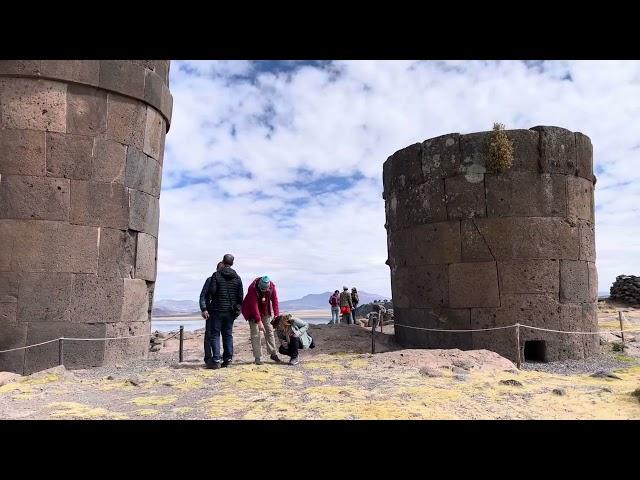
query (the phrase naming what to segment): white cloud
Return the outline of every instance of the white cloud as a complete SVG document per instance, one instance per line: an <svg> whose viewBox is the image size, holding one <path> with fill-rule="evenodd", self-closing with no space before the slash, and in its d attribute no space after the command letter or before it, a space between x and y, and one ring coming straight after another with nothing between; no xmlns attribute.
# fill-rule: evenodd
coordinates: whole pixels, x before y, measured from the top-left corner
<svg viewBox="0 0 640 480"><path fill-rule="evenodd" d="M394 151L424 139L450 132L466 133L490 129L493 121L502 121L509 128L529 128L536 125L556 125L585 133L593 140L595 165L604 168L596 186L597 221L596 230L600 290L607 290L616 274L640 271L639 181L640 143L635 122L640 112L640 62L546 62L528 66L518 61L463 62L339 61L326 68L307 66L287 72L258 70L251 62L180 61L171 63L171 89L174 96L174 113L164 163L157 298L196 298L204 280L224 253L236 254L238 271L246 282L266 272L279 284L284 299L337 288L346 283L380 294L390 294L381 181L382 164ZM348 179L340 191L330 189L338 176ZM189 184L186 177L207 183Z"/></svg>

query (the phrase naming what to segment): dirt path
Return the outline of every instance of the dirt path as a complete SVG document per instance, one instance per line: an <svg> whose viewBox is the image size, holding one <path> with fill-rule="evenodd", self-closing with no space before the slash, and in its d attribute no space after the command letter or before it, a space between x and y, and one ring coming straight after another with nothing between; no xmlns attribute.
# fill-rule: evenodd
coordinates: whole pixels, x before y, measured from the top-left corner
<svg viewBox="0 0 640 480"><path fill-rule="evenodd" d="M56 419L60 418L129 419L640 419L640 400L632 394L640 385L640 366L634 357L629 357L615 372L615 377L593 377L588 374L564 375L534 371L517 371L512 363L492 352L448 350L398 350L393 344L391 327L386 327L376 346L377 355L370 356L370 332L358 326L311 326L318 348L301 353L302 364L294 367L266 362L260 366L253 365L247 326L244 321L235 325L236 363L228 369L203 370L200 356L202 339L197 336L186 341L186 362L177 365L177 340L169 340L161 351L150 355L149 359L123 365L70 372L58 371L43 372L0 386L0 418Z"/></svg>

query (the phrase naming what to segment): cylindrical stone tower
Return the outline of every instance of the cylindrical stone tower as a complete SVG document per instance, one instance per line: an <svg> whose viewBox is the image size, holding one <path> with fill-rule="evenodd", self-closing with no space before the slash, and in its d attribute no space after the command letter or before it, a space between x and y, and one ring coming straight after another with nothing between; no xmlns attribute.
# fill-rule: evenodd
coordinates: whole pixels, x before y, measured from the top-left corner
<svg viewBox="0 0 640 480"><path fill-rule="evenodd" d="M165 137L171 117L172 99L168 86L169 60L114 60L90 61L24 60L0 62L0 350L22 347L61 337L102 338L148 334L156 268L160 186ZM107 364L127 357L147 355L148 337L128 340L64 341L64 364L68 369ZM0 354L0 369L24 374L58 365L58 343Z"/></svg>
<svg viewBox="0 0 640 480"><path fill-rule="evenodd" d="M385 162L383 172L388 238L388 249L397 338L401 345L428 348L489 349L515 361L517 354L515 329L468 333L430 332L406 327L467 330L510 325L517 323L564 331L596 331L597 274L595 265L592 145L588 136L556 127L536 127L529 130L505 131L514 149L513 165L506 172L498 174L487 173L490 131L463 135L455 133L433 138L398 151ZM587 357L598 350L598 335L569 335L524 329L520 331L523 358L544 361Z"/></svg>

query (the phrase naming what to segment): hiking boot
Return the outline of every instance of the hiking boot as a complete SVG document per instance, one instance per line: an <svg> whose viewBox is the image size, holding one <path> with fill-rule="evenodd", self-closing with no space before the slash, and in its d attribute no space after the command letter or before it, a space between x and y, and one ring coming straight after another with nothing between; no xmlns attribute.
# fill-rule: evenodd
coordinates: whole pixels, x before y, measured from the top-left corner
<svg viewBox="0 0 640 480"><path fill-rule="evenodd" d="M261 365L263 364L261 360L262 359L257 358L259 359L255 359L255 364L257 365Z"/></svg>
<svg viewBox="0 0 640 480"><path fill-rule="evenodd" d="M281 359L279 358L277 354L273 354L269 357L275 362L278 363L282 363Z"/></svg>
<svg viewBox="0 0 640 480"><path fill-rule="evenodd" d="M300 363L298 358L297 357L295 358L291 358L289 362L290 365L298 365Z"/></svg>
<svg viewBox="0 0 640 480"><path fill-rule="evenodd" d="M207 370L208 369L219 369L220 367L220 363L217 362L213 362L206 365Z"/></svg>
<svg viewBox="0 0 640 480"><path fill-rule="evenodd" d="M223 361L223 362L221 366L222 367L224 368L229 366L232 362L232 360L227 360Z"/></svg>

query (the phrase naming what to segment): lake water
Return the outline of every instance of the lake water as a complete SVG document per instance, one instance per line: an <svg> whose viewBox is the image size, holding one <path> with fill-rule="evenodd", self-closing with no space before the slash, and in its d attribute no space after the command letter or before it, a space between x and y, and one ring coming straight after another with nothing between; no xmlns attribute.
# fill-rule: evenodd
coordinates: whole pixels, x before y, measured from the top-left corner
<svg viewBox="0 0 640 480"><path fill-rule="evenodd" d="M205 327L205 320L198 316L177 316L175 317L152 317L151 326L151 331L169 332L179 330L180 325L184 326L184 331L194 331ZM310 314L306 312L303 314L296 315L296 312L290 312L310 324L328 324L331 318L329 311L325 314L321 311ZM236 321L245 321L241 315Z"/></svg>

